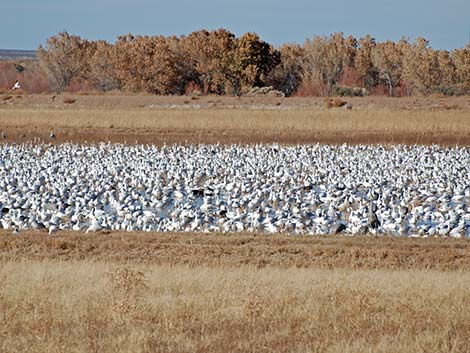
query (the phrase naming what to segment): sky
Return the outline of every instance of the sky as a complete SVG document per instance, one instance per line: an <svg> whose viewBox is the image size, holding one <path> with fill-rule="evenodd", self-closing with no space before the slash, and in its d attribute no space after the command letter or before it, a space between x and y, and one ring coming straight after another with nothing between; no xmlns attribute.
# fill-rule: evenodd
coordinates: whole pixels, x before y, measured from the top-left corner
<svg viewBox="0 0 470 353"><path fill-rule="evenodd" d="M341 32L359 38L369 33L379 41L390 39L399 40L403 35L413 40L420 36L429 40L432 47L439 49L452 49L462 47L468 43L470 27L470 0L339 0L322 1L292 0L242 0L234 1L212 0L167 0L163 1L135 0L0 0L0 49L35 49L50 37L64 30L90 40L103 39L113 43L119 35L130 33L144 35L183 35L199 29L210 29L225 28L238 35L248 32L256 32L264 40L277 46L286 43L302 43L313 36Z"/></svg>

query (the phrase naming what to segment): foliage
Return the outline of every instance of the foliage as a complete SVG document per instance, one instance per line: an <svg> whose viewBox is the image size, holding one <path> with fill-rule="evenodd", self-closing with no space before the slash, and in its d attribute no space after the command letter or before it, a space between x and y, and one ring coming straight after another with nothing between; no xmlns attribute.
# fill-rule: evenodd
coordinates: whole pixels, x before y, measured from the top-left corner
<svg viewBox="0 0 470 353"><path fill-rule="evenodd" d="M355 87L335 86L334 85L332 92L333 96L350 97L360 97L367 96L368 92L365 88Z"/></svg>
<svg viewBox="0 0 470 353"><path fill-rule="evenodd" d="M275 67L280 63L280 52L272 47L271 45L263 41L254 33L246 33L237 39L234 64L234 71L240 78L242 86L251 87L263 86L266 75Z"/></svg>
<svg viewBox="0 0 470 353"><path fill-rule="evenodd" d="M305 41L304 45L286 44L276 48L264 41L255 33L246 33L238 37L226 29L208 30L202 29L185 36L135 36L131 34L120 36L114 44L99 40L91 41L63 32L48 39L45 45L38 48L38 57L50 81L50 89L58 91L68 90L73 91L74 87L89 87L101 91L106 91L119 89L132 92L147 92L155 94L218 94L239 95L256 87L270 86L286 95L358 95L356 91L348 91L347 87L364 87L367 92L387 92L390 96L403 94L414 95L424 95L440 92L446 95L467 93L470 89L470 46L450 51L432 49L426 39L420 38L413 42L405 38L397 42L390 41L378 42L370 35L357 39L337 32L329 36L315 36ZM3 73L6 88L11 80L24 72L18 70L20 63L15 63L7 74Z"/></svg>
<svg viewBox="0 0 470 353"><path fill-rule="evenodd" d="M227 93L235 93L239 86L233 71L236 45L235 35L228 31L223 29L213 31L202 30L191 33L189 36L181 38L181 45L186 61L189 65L186 69L186 77L191 78L199 84L202 91L206 93L222 94Z"/></svg>
<svg viewBox="0 0 470 353"><path fill-rule="evenodd" d="M303 62L304 50L300 45L294 44L285 44L279 49L280 55L280 63L268 74L266 81L267 84L282 92L287 96L291 96L298 88L302 80Z"/></svg>
<svg viewBox="0 0 470 353"><path fill-rule="evenodd" d="M70 83L75 78L85 78L88 74L90 70L89 60L95 49L96 43L85 40L75 35L71 35L66 32L62 32L57 35L52 37L47 40L45 48L39 46L37 53L40 60L48 74L53 87L59 91L63 91Z"/></svg>
<svg viewBox="0 0 470 353"><path fill-rule="evenodd" d="M368 34L366 37L359 39L358 44L357 53L355 57L354 64L354 69L355 71L363 81L365 87L369 89L377 85L379 76L378 68L374 64L373 59L373 55L376 48L376 43L375 39Z"/></svg>
<svg viewBox="0 0 470 353"><path fill-rule="evenodd" d="M405 46L403 51L404 55L403 77L407 82L411 90L411 93L426 94L430 93L433 87L439 84L440 74L437 52L430 48L427 40L423 38L419 38L412 44Z"/></svg>
<svg viewBox="0 0 470 353"><path fill-rule="evenodd" d="M453 51L451 57L453 59L456 69L457 82L467 89L470 89L470 46L466 46L466 47L462 49L458 49Z"/></svg>
<svg viewBox="0 0 470 353"><path fill-rule="evenodd" d="M389 95L393 96L393 89L398 86L401 81L403 68L403 55L402 51L404 47L408 45L407 41L401 40L398 44L391 41L387 41L376 45L372 55L373 65L376 67L379 74L379 79L383 81L387 86L389 91Z"/></svg>
<svg viewBox="0 0 470 353"><path fill-rule="evenodd" d="M127 90L135 92L143 91L158 94L172 94L177 93L178 82L180 77L176 63L177 57L171 46L171 39L161 36L136 36L128 35L119 37L111 52L116 73L117 79L120 83L121 87Z"/></svg>
<svg viewBox="0 0 470 353"><path fill-rule="evenodd" d="M343 33L336 33L328 37L324 36L320 37L315 37L311 40L307 39L304 45L305 52L304 61L304 74L303 79L309 81L320 81L327 89L330 92L341 76L346 68L353 66L356 53L357 42L352 36L344 38Z"/></svg>
<svg viewBox="0 0 470 353"><path fill-rule="evenodd" d="M115 64L113 61L113 55L111 55L113 48L113 46L106 42L101 40L96 42L96 47L94 52L90 59L90 78L94 88L103 91L107 91L115 89L120 89L121 87L120 83L117 77Z"/></svg>

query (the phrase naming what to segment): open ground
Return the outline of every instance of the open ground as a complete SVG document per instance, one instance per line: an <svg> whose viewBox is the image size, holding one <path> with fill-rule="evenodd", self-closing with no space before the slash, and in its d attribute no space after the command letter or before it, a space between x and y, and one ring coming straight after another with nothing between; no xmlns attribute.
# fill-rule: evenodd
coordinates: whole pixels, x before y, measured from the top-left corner
<svg viewBox="0 0 470 353"><path fill-rule="evenodd" d="M24 95L12 96L4 95L0 107L0 127L7 133L7 142L26 142L39 139L48 142L50 129L54 129L57 143L68 141L81 142L96 142L103 141L152 144L193 143L274 143L292 144L315 143L387 143L463 145L470 145L470 98L408 98L400 99L373 97L349 99L354 108L350 111L338 108L328 110L323 107L323 98L261 98L205 97L193 99L189 97L118 96L108 95L78 95L64 97L76 101L72 104L65 104L63 96L56 96L53 102L50 95Z"/></svg>
<svg viewBox="0 0 470 353"><path fill-rule="evenodd" d="M321 352L465 352L470 342L470 298L469 243L462 240L357 237L353 238L274 236L255 235L135 234L122 233L87 235L64 233L51 237L34 231L14 237L3 232L0 236L0 352L22 352L34 347L34 352L131 352Z"/></svg>
<svg viewBox="0 0 470 353"><path fill-rule="evenodd" d="M470 245L466 239L423 239L380 237L326 237L248 234L155 234L104 232L91 235L60 231L51 236L37 231L21 231L17 236L3 229L0 233L0 352L221 352L467 352L470 345ZM69 141L79 142L176 143L388 143L470 145L470 99L411 98L407 99L367 98L349 100L354 108L350 111L340 109L324 110L322 99L178 97L78 95L67 97L75 103L65 104L63 96L39 95L3 95L0 106L0 127L9 143L42 141L58 143ZM57 133L54 142L48 138L51 128Z"/></svg>
<svg viewBox="0 0 470 353"><path fill-rule="evenodd" d="M70 231L61 231L49 237L46 232L32 231L23 231L17 236L12 236L11 231L4 230L0 232L0 262L25 260L38 261L108 261L122 263L129 261L135 263L172 266L177 265L222 267L235 267L247 265L256 267L346 269L470 271L470 243L465 239L439 238L422 239L402 237L346 236L308 236L247 234L143 233L115 232L105 231L95 234L83 234Z"/></svg>

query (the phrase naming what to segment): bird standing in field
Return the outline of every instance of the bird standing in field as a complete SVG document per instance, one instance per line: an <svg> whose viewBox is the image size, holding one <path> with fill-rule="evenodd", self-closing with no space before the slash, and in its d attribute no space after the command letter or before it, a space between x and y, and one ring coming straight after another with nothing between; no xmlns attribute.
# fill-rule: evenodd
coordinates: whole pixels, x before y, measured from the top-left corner
<svg viewBox="0 0 470 353"><path fill-rule="evenodd" d="M92 232L103 230L176 232L183 231L214 232L255 232L299 234L354 234L470 237L470 180L470 148L447 148L438 146L324 145L277 146L271 145L187 145L155 146L102 143L96 145L56 144L54 131L51 127L49 144L18 144L0 143L0 228L20 230L46 228L51 234L62 229Z"/></svg>
<svg viewBox="0 0 470 353"><path fill-rule="evenodd" d="M13 87L12 86L12 90L20 89L21 88L20 84L18 80L17 79Z"/></svg>
<svg viewBox="0 0 470 353"><path fill-rule="evenodd" d="M6 133L3 131L2 130L1 136L4 141L6 138Z"/></svg>
<svg viewBox="0 0 470 353"><path fill-rule="evenodd" d="M53 130L51 130L50 133L50 139L53 140L54 140L56 136Z"/></svg>

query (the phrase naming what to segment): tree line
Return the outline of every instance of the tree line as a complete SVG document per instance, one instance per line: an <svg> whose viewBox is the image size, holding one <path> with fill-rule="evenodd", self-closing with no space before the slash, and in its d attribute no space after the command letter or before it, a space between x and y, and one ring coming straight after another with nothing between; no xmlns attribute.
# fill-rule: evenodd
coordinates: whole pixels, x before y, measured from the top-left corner
<svg viewBox="0 0 470 353"><path fill-rule="evenodd" d="M255 87L269 86L287 95L347 95L384 94L392 96L440 94L449 95L470 94L470 46L450 51L433 49L425 38L419 38L412 42L406 37L397 42L389 41L379 42L369 35L359 39L339 33L328 36L315 36L301 44L285 44L277 48L262 40L256 33L246 33L238 37L226 29L211 30L201 30L182 36L135 36L131 34L119 36L114 44L102 40L92 41L64 32L48 38L44 46L39 46L37 52L41 65L48 74L51 90L64 91L75 85L101 91L118 90L159 94L201 94L240 95Z"/></svg>

